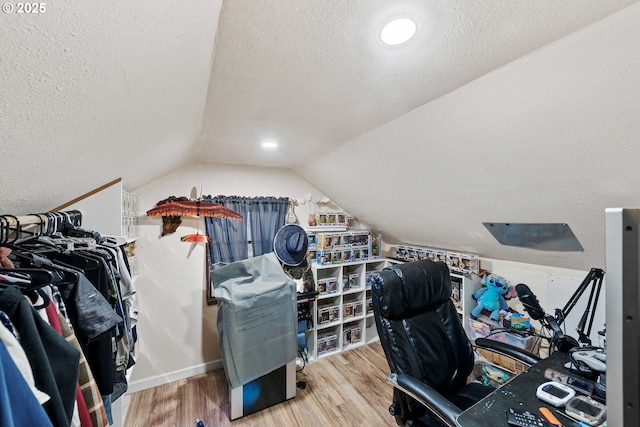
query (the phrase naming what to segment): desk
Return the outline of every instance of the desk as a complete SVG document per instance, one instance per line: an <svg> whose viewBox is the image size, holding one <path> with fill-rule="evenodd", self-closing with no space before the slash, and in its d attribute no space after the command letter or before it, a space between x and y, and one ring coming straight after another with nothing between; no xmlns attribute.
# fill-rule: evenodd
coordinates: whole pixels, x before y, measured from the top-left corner
<svg viewBox="0 0 640 427"><path fill-rule="evenodd" d="M544 377L544 373L547 368L551 368L561 372L567 372L564 366L566 353L555 352L548 358L542 360L525 371L506 384L496 390L479 402L462 413L457 420L458 425L462 427L485 427L490 426L495 427L508 426L506 418L506 411L510 408L522 410L527 410L541 418L543 418L538 409L542 406L549 408L563 425L569 427L578 424L550 405L543 402L536 397L536 389L542 383L548 381Z"/></svg>

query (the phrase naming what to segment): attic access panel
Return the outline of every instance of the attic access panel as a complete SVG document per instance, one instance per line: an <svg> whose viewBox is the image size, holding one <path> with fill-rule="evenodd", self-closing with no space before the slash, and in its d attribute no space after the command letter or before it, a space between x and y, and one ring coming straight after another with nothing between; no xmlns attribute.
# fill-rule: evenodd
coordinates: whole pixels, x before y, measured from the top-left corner
<svg viewBox="0 0 640 427"><path fill-rule="evenodd" d="M483 222L483 224L496 239L500 243L504 245L551 251L583 251L583 248L568 225L564 223L507 223Z"/></svg>

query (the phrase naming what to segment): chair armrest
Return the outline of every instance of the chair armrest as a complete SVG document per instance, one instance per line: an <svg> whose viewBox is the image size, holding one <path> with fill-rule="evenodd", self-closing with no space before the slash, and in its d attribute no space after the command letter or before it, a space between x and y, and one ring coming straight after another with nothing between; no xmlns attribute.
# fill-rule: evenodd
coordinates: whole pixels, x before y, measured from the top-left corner
<svg viewBox="0 0 640 427"><path fill-rule="evenodd" d="M513 345L485 338L476 338L475 343L476 347L486 349L510 357L530 366L535 364L542 359L541 358L519 347L513 346Z"/></svg>
<svg viewBox="0 0 640 427"><path fill-rule="evenodd" d="M391 374L387 379L396 388L410 396L428 409L437 416L448 426L456 426L455 418L463 412L460 409L428 385L413 377L407 374Z"/></svg>

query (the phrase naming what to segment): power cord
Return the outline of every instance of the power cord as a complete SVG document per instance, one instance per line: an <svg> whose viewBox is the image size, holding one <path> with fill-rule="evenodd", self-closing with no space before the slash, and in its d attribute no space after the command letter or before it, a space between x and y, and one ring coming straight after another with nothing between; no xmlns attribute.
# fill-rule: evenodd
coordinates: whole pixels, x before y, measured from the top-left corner
<svg viewBox="0 0 640 427"><path fill-rule="evenodd" d="M299 357L302 361L302 366L296 370L298 371L296 372L302 372L304 369L306 365L307 358L306 354L303 354L298 348L298 353Z"/></svg>
<svg viewBox="0 0 640 427"><path fill-rule="evenodd" d="M306 354L299 350L298 351L299 358L302 360L302 366L296 370L297 373L302 372L306 366L307 356ZM307 384L306 380L301 380L296 382L296 387L302 390L304 390L305 389Z"/></svg>

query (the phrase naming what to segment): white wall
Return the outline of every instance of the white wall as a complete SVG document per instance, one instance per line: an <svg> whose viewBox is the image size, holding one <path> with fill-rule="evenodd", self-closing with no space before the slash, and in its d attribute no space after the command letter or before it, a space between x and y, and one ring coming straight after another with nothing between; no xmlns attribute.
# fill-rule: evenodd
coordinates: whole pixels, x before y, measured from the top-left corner
<svg viewBox="0 0 640 427"><path fill-rule="evenodd" d="M270 196L300 198L306 193L322 196L320 192L293 170L206 164L195 164L179 169L133 192L139 197L140 215L140 237L137 243L137 255L141 275L136 281L140 315L138 324L139 338L137 349L136 367L133 371L131 390L145 388L205 371L219 365L220 354L216 324L217 306L206 306L205 277L205 245L180 242L180 237L194 232L197 222L193 219L183 218L183 223L174 234L160 238L161 217L144 217L145 212L155 206L157 202L170 196L190 196L193 187L202 188L204 195ZM302 222L307 219L309 204L297 206L296 212Z"/></svg>
<svg viewBox="0 0 640 427"><path fill-rule="evenodd" d="M577 270L547 266L494 259L485 258L481 258L480 263L481 268L488 270L503 277L513 286L522 283L526 284L535 294L539 299L543 308L549 313L553 314L554 309L563 307L566 301L549 301L547 285L548 280L551 276L566 279L573 279L582 281L586 276L588 271ZM522 306L518 304L510 304L521 309Z"/></svg>
<svg viewBox="0 0 640 427"><path fill-rule="evenodd" d="M109 235L118 236L122 234L122 223L121 219L122 205L122 182L118 181L112 185L90 196L64 208L65 211L78 210L82 213L82 228L98 231L101 235Z"/></svg>

